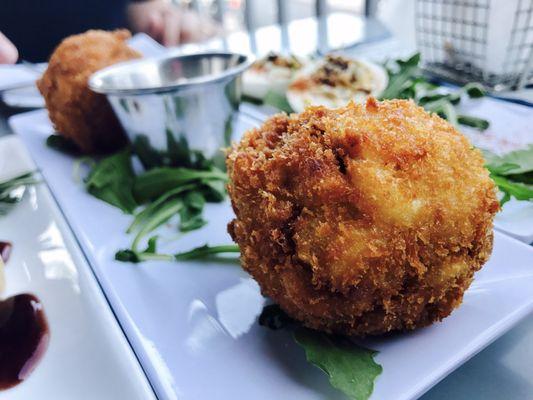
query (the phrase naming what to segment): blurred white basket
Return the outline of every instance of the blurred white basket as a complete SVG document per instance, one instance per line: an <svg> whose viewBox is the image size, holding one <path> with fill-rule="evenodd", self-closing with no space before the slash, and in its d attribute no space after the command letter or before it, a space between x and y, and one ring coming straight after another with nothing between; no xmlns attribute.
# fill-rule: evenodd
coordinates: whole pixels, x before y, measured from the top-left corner
<svg viewBox="0 0 533 400"><path fill-rule="evenodd" d="M432 73L461 84L470 81L478 81L495 90L514 89L522 88L533 80L533 0L416 0L416 22L417 44L421 52L425 68Z"/></svg>

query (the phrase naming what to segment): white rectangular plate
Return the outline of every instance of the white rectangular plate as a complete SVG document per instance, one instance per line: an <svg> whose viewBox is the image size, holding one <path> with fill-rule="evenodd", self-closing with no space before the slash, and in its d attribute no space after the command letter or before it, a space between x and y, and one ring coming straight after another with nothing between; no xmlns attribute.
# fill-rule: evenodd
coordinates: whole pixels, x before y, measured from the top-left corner
<svg viewBox="0 0 533 400"><path fill-rule="evenodd" d="M491 98L482 98L484 99L467 101L461 107L463 113L487 119L490 123L490 127L485 132L480 132L473 129L462 128L474 145L498 154L504 154L533 144L533 132L531 128L533 124L533 107L529 107ZM533 202L519 201L513 198L503 206L502 211L496 216L495 223L496 228L526 243L533 243Z"/></svg>
<svg viewBox="0 0 533 400"><path fill-rule="evenodd" d="M22 201L5 216L0 216L0 239L13 242L13 252L5 268L6 286L5 297L28 292L37 295L42 302L48 321L50 332L49 346L43 358L31 375L19 385L0 393L0 399L154 399L154 394L134 354L116 320L89 266L83 257L65 221L46 186L44 183L28 190ZM22 173L35 170L35 166L19 138L11 136L0 139L0 181Z"/></svg>
<svg viewBox="0 0 533 400"><path fill-rule="evenodd" d="M308 399L343 398L339 393L330 388L324 375L306 362L302 351L286 333L270 331L257 325L256 320L264 302L255 283L236 265L210 262L148 263L136 265L113 261L115 250L129 246L131 238L124 233L131 217L87 194L81 183L72 179L73 159L46 147L44 143L52 129L44 111L38 111L11 118L11 126L23 139L55 195L89 259L102 286L144 367L160 399ZM478 274L461 307L443 322L412 333L367 341L368 346L380 351L377 359L383 366L383 373L377 380L373 399L415 399L455 368L510 328L533 309L533 248L497 232L493 256L483 270ZM185 235L162 249L168 251L189 249L207 242L211 244L230 243L226 225L233 215L228 202L208 206L206 212L209 223L205 228ZM256 122L241 117L240 132ZM163 236L175 236L177 232L169 230Z"/></svg>

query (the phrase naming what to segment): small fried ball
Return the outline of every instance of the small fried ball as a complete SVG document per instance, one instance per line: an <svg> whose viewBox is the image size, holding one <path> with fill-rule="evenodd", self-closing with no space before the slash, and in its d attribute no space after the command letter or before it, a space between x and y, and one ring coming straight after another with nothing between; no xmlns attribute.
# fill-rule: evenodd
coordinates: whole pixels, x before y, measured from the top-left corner
<svg viewBox="0 0 533 400"><path fill-rule="evenodd" d="M343 108L310 107L300 114L274 116L257 129L250 130L228 153L229 192L236 217L229 225L229 232L240 247L242 267L257 280L264 295L271 297L288 314L308 327L322 331L356 336L377 335L392 331L412 330L443 319L459 306L475 272L481 268L491 255L493 236L493 218L499 207L494 184L485 168L482 154L450 124L436 115L431 115L411 101L397 100L378 102L372 98L362 105L351 103Z"/></svg>
<svg viewBox="0 0 533 400"><path fill-rule="evenodd" d="M141 55L127 45L126 40L132 36L128 30L118 30L111 32L96 30L91 30L84 33L68 37L62 41L52 54L47 69L42 77L38 82L38 87L45 100L49 115L54 127L58 133L71 140L85 153L104 153L118 149L126 143L125 135L105 96L91 91L88 87L88 79L95 72L103 68L118 62L139 58Z"/></svg>

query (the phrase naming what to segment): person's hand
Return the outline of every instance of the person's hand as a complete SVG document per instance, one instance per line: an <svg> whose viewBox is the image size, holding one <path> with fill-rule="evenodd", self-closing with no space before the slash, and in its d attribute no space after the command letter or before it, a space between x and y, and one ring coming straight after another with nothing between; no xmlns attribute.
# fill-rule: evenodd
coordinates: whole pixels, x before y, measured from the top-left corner
<svg viewBox="0 0 533 400"><path fill-rule="evenodd" d="M0 31L0 64L12 64L17 62L18 56L18 52L16 48L10 40L4 35Z"/></svg>
<svg viewBox="0 0 533 400"><path fill-rule="evenodd" d="M219 26L210 18L188 10L178 7L167 1L163 0L152 0L143 2L131 3L128 7L128 17L132 30L136 32L145 32L159 42L166 46L174 46L182 43L191 42L197 42L208 39L218 33L220 30Z"/></svg>

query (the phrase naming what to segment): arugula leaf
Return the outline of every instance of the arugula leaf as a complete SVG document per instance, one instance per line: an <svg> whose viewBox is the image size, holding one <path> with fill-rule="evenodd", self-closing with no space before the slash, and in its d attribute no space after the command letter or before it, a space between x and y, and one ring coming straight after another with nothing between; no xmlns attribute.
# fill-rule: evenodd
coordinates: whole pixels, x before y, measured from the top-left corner
<svg viewBox="0 0 533 400"><path fill-rule="evenodd" d="M500 201L501 206L514 197L519 200L533 201L533 144L527 148L514 151L506 154L502 156L498 156L486 150L483 151L486 162L486 166L490 173L491 177L503 194L503 198Z"/></svg>
<svg viewBox="0 0 533 400"><path fill-rule="evenodd" d="M260 325L273 330L286 329L292 330L294 339L305 351L308 361L318 367L327 374L332 386L342 391L351 399L362 400L368 399L372 393L374 380L382 371L382 367L375 362L373 358L376 352L359 346L344 337L331 335L305 328L297 321L288 316L276 303L264 307L258 321Z"/></svg>
<svg viewBox="0 0 533 400"><path fill-rule="evenodd" d="M485 96L486 92L483 86L479 83L475 82L472 82L467 84L463 87L463 91L471 98L480 98Z"/></svg>
<svg viewBox="0 0 533 400"><path fill-rule="evenodd" d="M344 338L333 336L303 328L295 329L294 337L297 343L304 348L308 361L316 366L326 373L332 386L344 392L352 400L366 400L372 395L375 379L382 373L382 367L374 361L374 357L377 352L358 346Z"/></svg>
<svg viewBox="0 0 533 400"><path fill-rule="evenodd" d="M402 59L397 60L397 64L403 69L409 68L412 67L418 67L421 59L421 54L419 53L415 53L409 58L405 60L400 60Z"/></svg>
<svg viewBox="0 0 533 400"><path fill-rule="evenodd" d="M463 115L458 115L457 118L457 122L462 125L469 126L479 130L482 131L487 130L490 125L489 121L486 120L481 118L471 116Z"/></svg>
<svg viewBox="0 0 533 400"><path fill-rule="evenodd" d="M227 181L227 175L222 171L216 167L212 167L208 170L198 170L186 168L180 168L163 167L152 169L139 176L136 177L133 190L135 197L140 204L158 197L166 192L179 186L191 183L197 181L207 181L212 180Z"/></svg>
<svg viewBox="0 0 533 400"><path fill-rule="evenodd" d="M457 125L458 119L455 109L449 100L443 98L438 100L431 102L425 104L424 107L427 111L436 113L442 118L447 119L452 125Z"/></svg>
<svg viewBox="0 0 533 400"><path fill-rule="evenodd" d="M169 260L200 256L202 251L184 255L171 255L157 254L155 248L157 238L149 238L147 250L141 251L139 247L144 238L178 214L180 221L178 227L181 232L188 232L203 227L207 222L202 215L206 201L217 202L224 200L226 195L225 184L227 180L227 174L214 166L211 161L198 169L181 167L158 167L150 169L138 176L134 174L131 162L131 152L123 151L100 161L94 165L86 181L86 189L93 195L132 214L139 204L147 204L140 212L136 213L126 232L135 235L130 249L118 251L116 259L137 262L146 259L154 259ZM182 158L187 164L204 163L205 159L189 149L186 141L175 141L170 133L168 135L169 153ZM155 157L147 159L156 162L165 162L165 155L148 152ZM207 249L207 254L215 254L219 249Z"/></svg>
<svg viewBox="0 0 533 400"><path fill-rule="evenodd" d="M503 176L491 174L491 177L494 181L498 187L504 194L504 196L500 202L501 205L505 204L506 202L510 200L511 196L516 198L518 200L522 200L533 201L533 186L517 182L514 182Z"/></svg>
<svg viewBox="0 0 533 400"><path fill-rule="evenodd" d="M492 171L504 165L515 165L516 167L512 169L508 169L504 172L498 172L499 174L506 175L515 175L529 172L533 172L533 143L526 148L513 151L501 156L498 156L488 151L484 151L484 156L487 162L487 167Z"/></svg>
<svg viewBox="0 0 533 400"><path fill-rule="evenodd" d="M407 60L395 60L398 67L398 71L394 71L388 68L389 76L389 83L387 87L381 95L381 99L408 98L404 96L404 91L411 87L413 83L413 78L419 75L420 71L419 69L420 57L420 53L416 53Z"/></svg>
<svg viewBox="0 0 533 400"><path fill-rule="evenodd" d="M139 204L149 202L145 208L136 214L127 231L129 233L136 233L132 243L131 252L139 253L138 248L143 238L167 222L174 216L179 214L180 218L179 228L180 232L188 232L202 227L208 222L202 217L205 201L222 201L225 197L225 185L227 174L213 166L208 170L198 170L186 168L160 167L149 170L141 175L134 178L133 185L133 191L135 199ZM128 259L135 259L131 254L121 253L119 258Z"/></svg>
<svg viewBox="0 0 533 400"><path fill-rule="evenodd" d="M508 163L503 163L505 164L501 164L492 166L488 165L486 166L492 174L499 175L506 175L507 171L511 171L521 167L520 166L516 164Z"/></svg>
<svg viewBox="0 0 533 400"><path fill-rule="evenodd" d="M183 200L180 198L173 198L163 203L158 207L157 207L139 230L132 243L132 250L136 251L142 238L162 225L179 212L184 206Z"/></svg>
<svg viewBox="0 0 533 400"><path fill-rule="evenodd" d="M150 140L146 135L138 134L132 144L133 151L139 158L144 166L148 169L160 167L182 167L196 169L207 169L213 164L213 160L208 160L201 151L190 149L187 139L183 136L179 136L176 140L174 132L166 128L167 150L163 151L157 149L152 146Z"/></svg>
<svg viewBox="0 0 533 400"><path fill-rule="evenodd" d="M483 119L465 115L458 115L454 107L460 103L462 95L466 93L470 98L478 98L484 96L485 92L482 85L478 83L469 83L462 88L450 93L445 93L437 86L428 81L424 75L420 67L420 54L416 53L406 61L400 59L386 65L389 76L389 83L387 87L381 95L380 99L412 99L419 105L425 108L427 111L436 113L441 117L447 120L454 125L463 125L472 127L482 131L488 128L489 122Z"/></svg>
<svg viewBox="0 0 533 400"><path fill-rule="evenodd" d="M260 99L243 94L241 98L243 102L248 102L254 104L259 105L263 104L263 101Z"/></svg>
<svg viewBox="0 0 533 400"><path fill-rule="evenodd" d="M196 211L202 211L204 207L205 203L205 200L203 196L200 192L195 191L191 191L191 192L186 193L183 199L184 203L185 203L186 207Z"/></svg>
<svg viewBox="0 0 533 400"><path fill-rule="evenodd" d="M202 179L201 182L202 186L201 191L206 201L211 202L220 202L224 200L226 196L226 180L216 180Z"/></svg>
<svg viewBox="0 0 533 400"><path fill-rule="evenodd" d="M207 159L206 158L201 151L190 149L188 142L185 136L180 136L177 142L172 131L168 129L166 131L168 150L164 157L166 159L164 165L168 165L174 167L183 167L195 169L207 169L212 165L212 161Z"/></svg>
<svg viewBox="0 0 533 400"><path fill-rule="evenodd" d="M41 181L35 177L35 172L27 172L0 183L0 215L4 215L8 213L14 205L21 201L25 192L26 187L40 183Z"/></svg>
<svg viewBox="0 0 533 400"><path fill-rule="evenodd" d="M80 151L76 144L71 140L63 136L55 134L52 134L46 138L46 144L47 146L63 153L76 155L80 153Z"/></svg>
<svg viewBox="0 0 533 400"><path fill-rule="evenodd" d="M524 183L529 185L533 185L533 171L529 171L531 172L526 172L519 174L511 174L505 176L511 181Z"/></svg>
<svg viewBox="0 0 533 400"><path fill-rule="evenodd" d="M226 245L210 246L206 244L204 245L185 252L175 254L174 257L177 260L189 260L205 258L211 255L229 253L239 253L240 250L237 244Z"/></svg>
<svg viewBox="0 0 533 400"><path fill-rule="evenodd" d="M182 232L187 232L202 228L204 226L208 223L201 215L201 211L192 216L188 214L190 212L188 208L183 208L180 212L180 221L179 230Z"/></svg>
<svg viewBox="0 0 533 400"><path fill-rule="evenodd" d="M157 241L159 237L156 235L155 235L148 240L147 247L144 252L147 253L156 253L157 251Z"/></svg>
<svg viewBox="0 0 533 400"><path fill-rule="evenodd" d="M263 100L263 103L274 107L278 109L287 113L293 113L294 111L287 100L286 96L274 91L269 90L266 94Z"/></svg>
<svg viewBox="0 0 533 400"><path fill-rule="evenodd" d="M131 162L130 150L124 150L103 159L99 162L95 164L85 182L86 190L94 196L110 204L119 208L123 211L130 214L134 211L138 204L134 198L132 192L134 180L134 174Z"/></svg>
<svg viewBox="0 0 533 400"><path fill-rule="evenodd" d="M422 106L424 106L429 103L435 102L441 100L449 101L451 104L455 105L460 102L460 92L450 93L445 94L443 93L431 93L425 92L427 93L419 97L417 95L417 103Z"/></svg>
<svg viewBox="0 0 533 400"><path fill-rule="evenodd" d="M146 169L147 167L148 169L156 167L162 164L161 155L159 151L153 148L148 137L144 134L140 134L135 137L131 145L133 153L137 155Z"/></svg>
<svg viewBox="0 0 533 400"><path fill-rule="evenodd" d="M131 249L126 249L120 250L115 254L115 260L123 262L138 263L146 261L172 261L173 259L172 255L161 254L144 252L138 253Z"/></svg>
<svg viewBox="0 0 533 400"><path fill-rule="evenodd" d="M12 190L19 188L17 187L33 185L40 183L41 181L35 177L35 172L27 172L9 179L0 183L0 201L5 201L9 199L11 195Z"/></svg>
<svg viewBox="0 0 533 400"><path fill-rule="evenodd" d="M460 99L460 97L452 97L455 95L453 94L446 95L438 94L436 95L426 96L419 102L427 111L434 112L454 125L458 125L458 124L472 127L482 131L486 130L490 125L489 121L481 118L465 115L458 115L453 105L458 103L453 103L454 99Z"/></svg>
<svg viewBox="0 0 533 400"><path fill-rule="evenodd" d="M139 252L132 249L119 250L115 255L115 259L118 261L129 262L135 263L152 260L173 261L182 261L205 258L211 255L233 253L239 253L240 251L237 245L222 245L214 246L204 245L185 252L177 253L173 255L167 254L161 254L155 253L157 237L153 237L149 240L147 249L143 252Z"/></svg>
<svg viewBox="0 0 533 400"><path fill-rule="evenodd" d="M298 324L282 310L279 305L275 304L271 304L264 307L258 319L259 324L272 330L277 330L287 328Z"/></svg>
<svg viewBox="0 0 533 400"><path fill-rule="evenodd" d="M172 197L182 194L182 193L195 188L195 185L189 184L178 187L163 194L158 198L154 201L147 205L143 210L136 214L134 219L128 228L126 233L131 233L139 229L138 227L150 219L150 218L157 210L160 207L168 200Z"/></svg>
<svg viewBox="0 0 533 400"><path fill-rule="evenodd" d="M185 194L183 198L184 206L180 211L180 223L179 228L181 232L186 232L201 228L208 223L203 219L202 214L205 203L205 199L201 193L196 191L192 191Z"/></svg>

